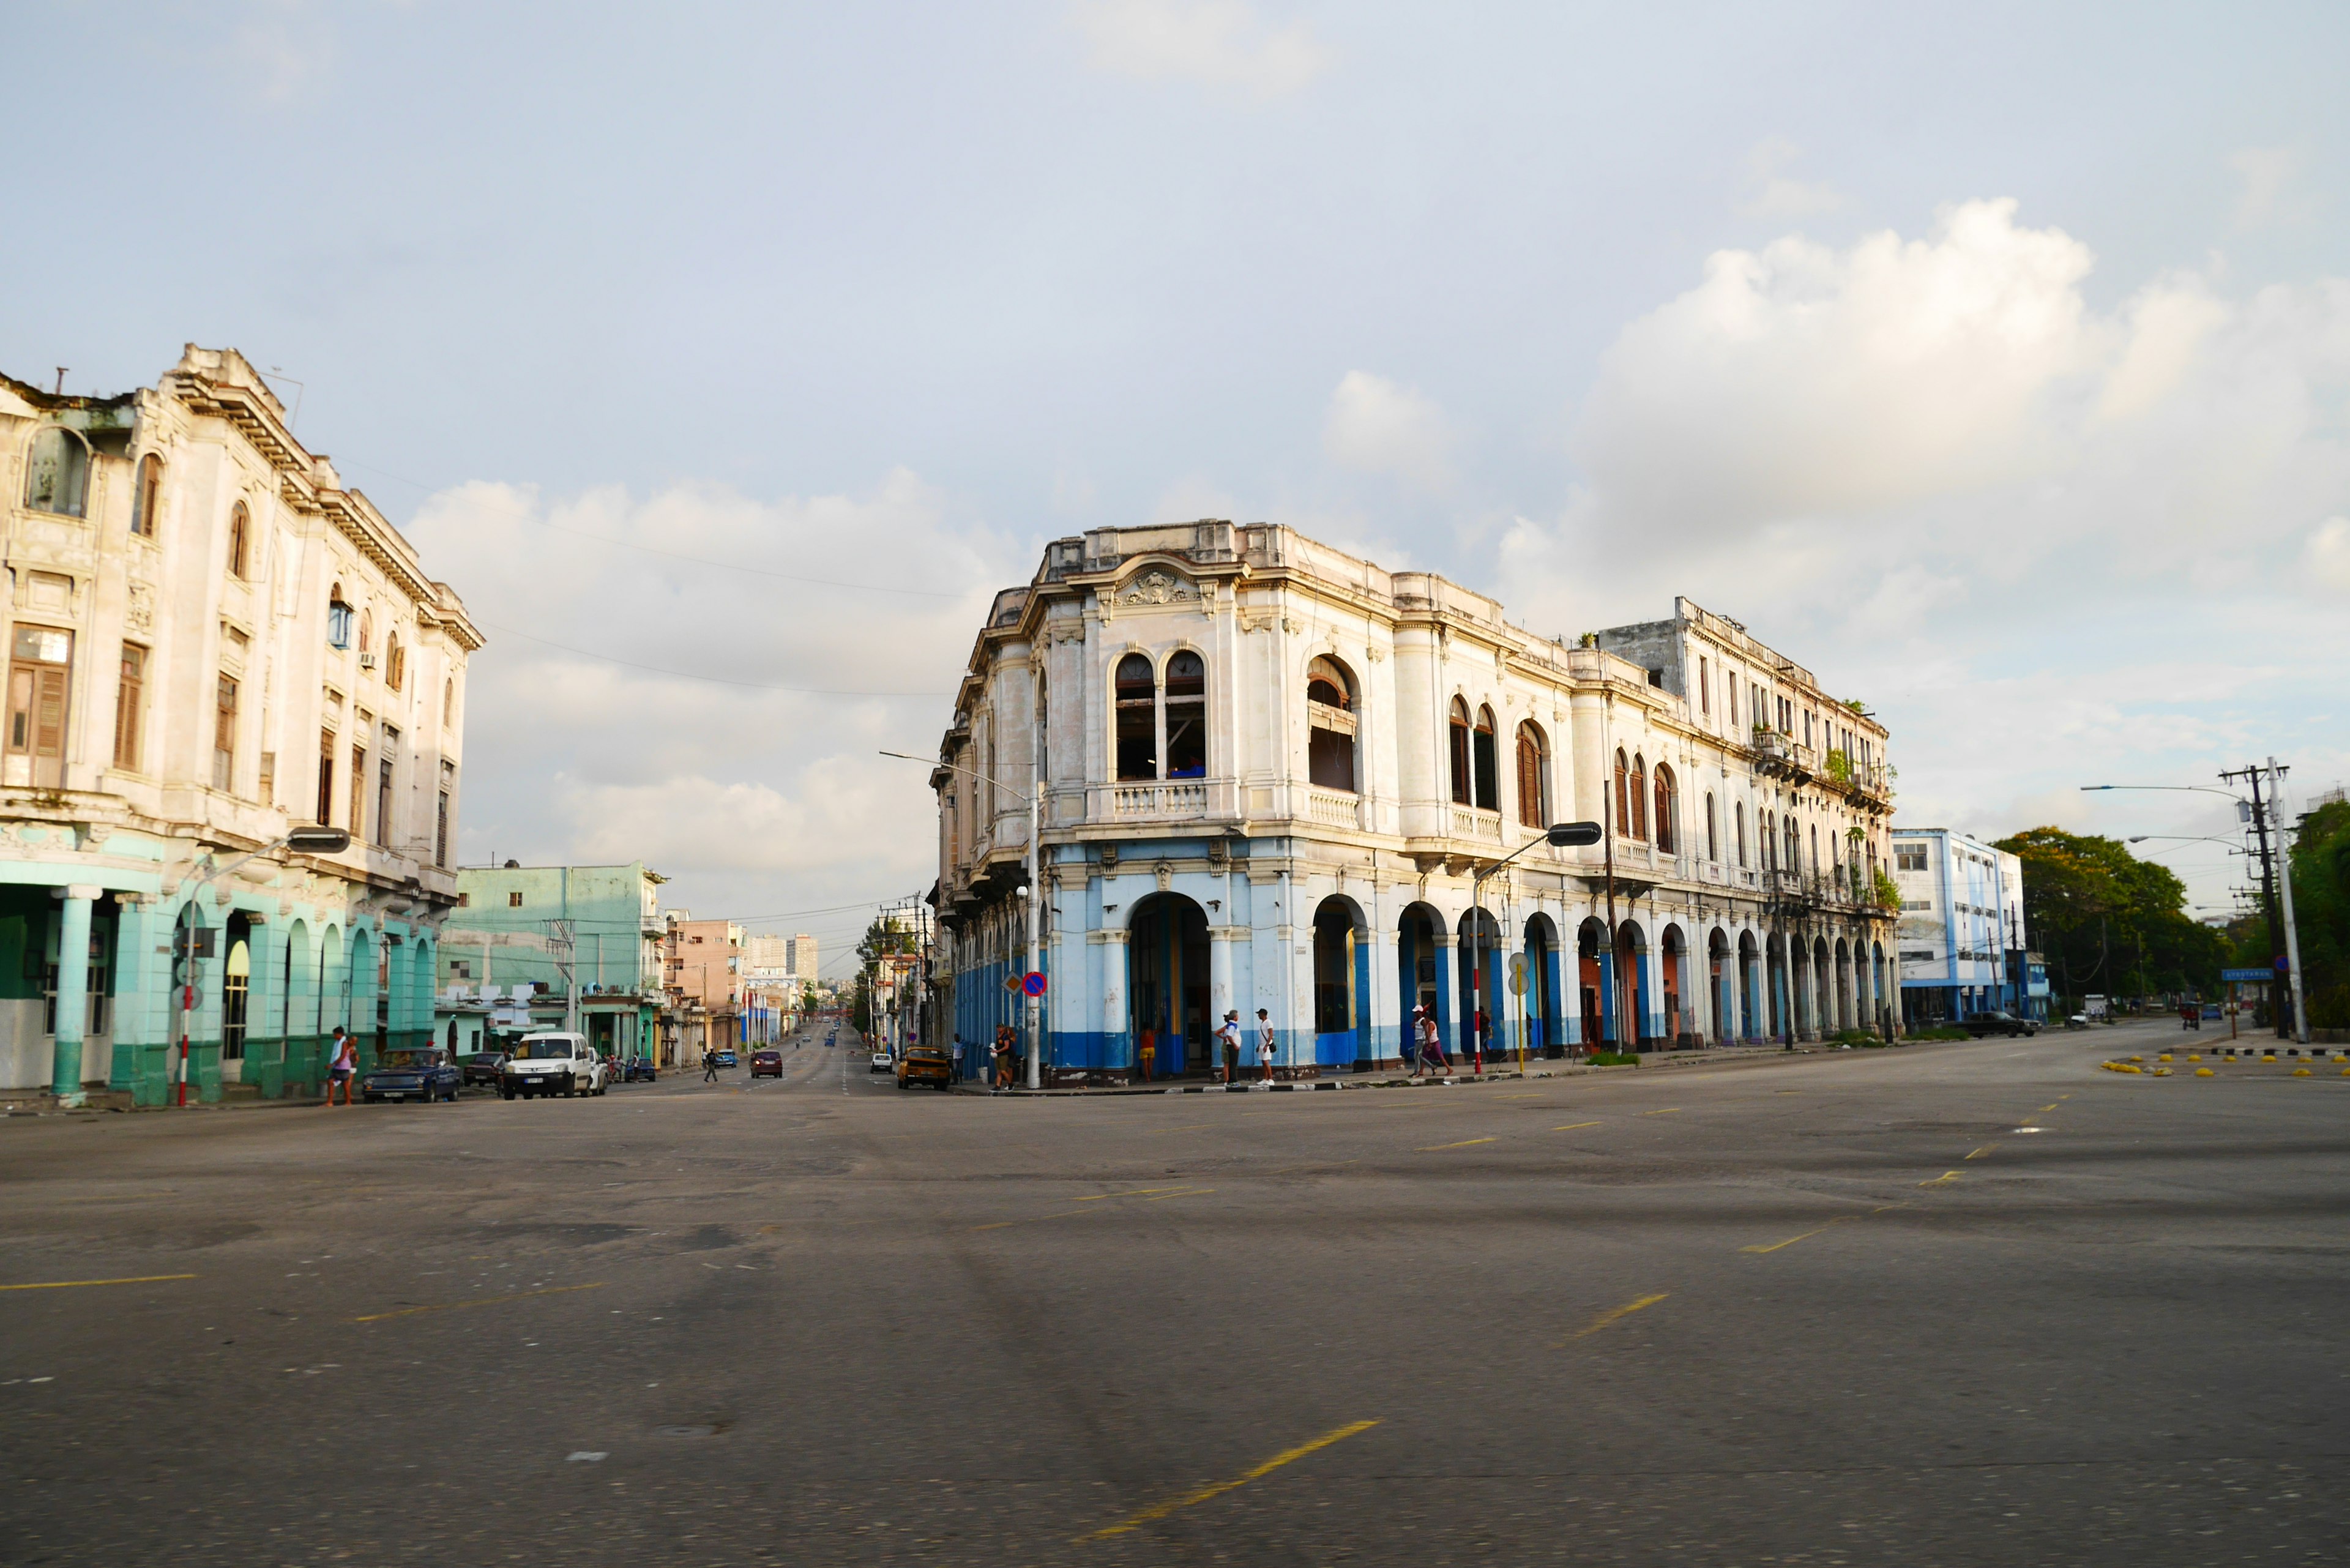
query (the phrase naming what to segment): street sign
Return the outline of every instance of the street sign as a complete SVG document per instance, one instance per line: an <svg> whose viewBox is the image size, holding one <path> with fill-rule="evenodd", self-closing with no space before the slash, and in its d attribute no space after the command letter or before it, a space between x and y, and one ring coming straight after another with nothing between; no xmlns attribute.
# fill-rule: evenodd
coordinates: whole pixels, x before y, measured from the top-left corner
<svg viewBox="0 0 2350 1568"><path fill-rule="evenodd" d="M1018 993L1024 990L1024 977L1017 973L1007 973L1003 983L1005 990L1009 992Z"/></svg>
<svg viewBox="0 0 2350 1568"><path fill-rule="evenodd" d="M1523 953L1511 955L1508 965L1508 984L1513 994L1522 996L1527 992L1529 984L1527 961Z"/></svg>
<svg viewBox="0 0 2350 1568"><path fill-rule="evenodd" d="M2227 982L2256 983L2268 981L2271 978L2271 971L2263 969L2245 968L2230 968L2222 970L2220 978Z"/></svg>
<svg viewBox="0 0 2350 1568"><path fill-rule="evenodd" d="M1042 997L1047 989L1047 980L1045 975L1039 971L1031 971L1024 978L1021 987L1029 997Z"/></svg>

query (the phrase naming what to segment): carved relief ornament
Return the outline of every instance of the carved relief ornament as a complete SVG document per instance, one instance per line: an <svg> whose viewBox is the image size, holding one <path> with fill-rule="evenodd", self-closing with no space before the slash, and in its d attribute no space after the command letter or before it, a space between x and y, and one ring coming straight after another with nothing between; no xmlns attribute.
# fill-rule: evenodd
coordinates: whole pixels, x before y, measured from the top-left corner
<svg viewBox="0 0 2350 1568"><path fill-rule="evenodd" d="M1164 568L1151 567L1138 574L1118 595L1119 603L1129 605L1164 605L1195 599L1199 597L1197 589L1184 578Z"/></svg>

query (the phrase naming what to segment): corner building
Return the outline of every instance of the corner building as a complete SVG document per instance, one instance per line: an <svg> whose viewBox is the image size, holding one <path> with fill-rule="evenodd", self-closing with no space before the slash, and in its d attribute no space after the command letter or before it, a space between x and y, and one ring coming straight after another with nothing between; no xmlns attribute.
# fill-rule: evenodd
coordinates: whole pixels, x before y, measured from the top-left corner
<svg viewBox="0 0 2350 1568"><path fill-rule="evenodd" d="M316 1091L325 1041L339 1024L359 1038L363 1054L431 1038L438 932L452 903L466 662L484 644L451 588L431 579L408 540L292 434L284 407L241 354L191 346L156 384L108 398L64 396L0 376L0 519L6 523L8 709L0 741L0 1094L157 1105L176 1093L181 992L173 978L175 929L196 930L187 1078L190 1099ZM269 848L306 822L349 829L349 848L330 857Z"/></svg>
<svg viewBox="0 0 2350 1568"><path fill-rule="evenodd" d="M1213 1072L1212 1030L1228 1009L1241 1012L1253 1054L1257 1010L1269 1013L1284 1077L1371 1070L1403 1060L1412 1008L1428 1006L1457 1057L1482 1011L1489 1053L1661 1049L1799 1039L1880 1025L1893 1002L1886 731L1729 619L1678 599L1671 618L1559 641L1507 624L1502 604L1429 573L1390 573L1281 526L1205 522L1093 532L1051 544L1032 583L999 593L973 647L931 782L940 802L936 1039L961 1045L970 1073L996 1025L1022 1022L1006 978L1037 967L1047 975L1045 1060L1056 1083L1128 1078L1147 1029L1162 1078ZM1023 900L1031 781L1038 794L1046 934L1032 957ZM1586 848L1534 845L1471 895L1475 876L1565 819L1607 822L1609 842Z"/></svg>

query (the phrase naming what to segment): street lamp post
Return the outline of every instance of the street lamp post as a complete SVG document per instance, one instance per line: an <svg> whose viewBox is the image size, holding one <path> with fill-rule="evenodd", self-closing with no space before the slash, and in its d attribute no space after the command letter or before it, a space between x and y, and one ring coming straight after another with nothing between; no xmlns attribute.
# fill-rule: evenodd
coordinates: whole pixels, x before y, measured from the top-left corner
<svg viewBox="0 0 2350 1568"><path fill-rule="evenodd" d="M1540 843L1555 846L1586 846L1602 841L1605 830L1599 823L1579 822L1551 825L1539 838L1532 838L1509 855L1472 875L1471 909L1480 915L1471 972L1471 1033L1476 1007L1482 1000L1482 969L1486 948L1481 886L1512 861ZM1525 1066L1521 1045L1521 1072ZM1522 1018L1520 1033L1523 1040L1523 1023Z"/></svg>
<svg viewBox="0 0 2350 1568"><path fill-rule="evenodd" d="M971 768L922 757L884 750L879 754L946 768L1006 791L1026 805L1028 817L1026 855L1028 887L1022 890L1028 903L1027 929L1031 965L1042 964L1040 924L1045 902L1041 891L1040 807L1035 791L1023 792ZM1041 1061L1044 1048L1041 997L1028 993L1024 986L1024 1012L1029 1040L1026 1086L1033 1090L1041 1087Z"/></svg>
<svg viewBox="0 0 2350 1568"><path fill-rule="evenodd" d="M178 1026L179 1060L175 1098L177 1106L184 1108L189 1064L188 1017L192 1005L196 983L194 927L192 917L204 889L221 877L274 851L286 848L307 854L337 854L348 848L351 837L348 830L321 826L298 828L224 865L215 866L198 880L182 911L188 935L184 943L178 940L175 928L174 955L183 956L187 969L179 987Z"/></svg>

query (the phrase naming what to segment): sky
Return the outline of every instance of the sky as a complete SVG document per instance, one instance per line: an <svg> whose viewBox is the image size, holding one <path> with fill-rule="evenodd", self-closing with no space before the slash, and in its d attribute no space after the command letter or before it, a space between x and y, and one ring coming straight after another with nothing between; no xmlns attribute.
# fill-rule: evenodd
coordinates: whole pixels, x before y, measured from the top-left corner
<svg viewBox="0 0 2350 1568"><path fill-rule="evenodd" d="M1999 835L2038 825L2137 836L2212 909L2241 877L2228 801L2191 792L2082 794L2081 784L2215 784L2217 770L2275 754L2303 794L2350 778L2350 112L2339 87L2350 16L2341 5L1399 5L1236 0L1004 0L990 6L223 3L15 6L0 18L19 128L47 127L1 168L0 370L100 393L153 381L188 341L242 348L298 408L297 433L409 534L489 635L472 669L461 858L653 864L676 905L847 946L870 901L921 891L937 871L925 770L878 752L933 753L988 596L1033 574L1045 541L1098 526L1207 516L1290 524L1390 566L1441 570L1548 636L1667 615L1676 592L1735 618L1890 726L1902 823Z"/></svg>

